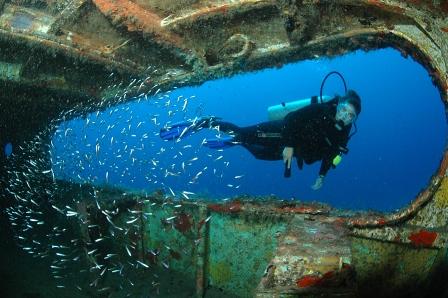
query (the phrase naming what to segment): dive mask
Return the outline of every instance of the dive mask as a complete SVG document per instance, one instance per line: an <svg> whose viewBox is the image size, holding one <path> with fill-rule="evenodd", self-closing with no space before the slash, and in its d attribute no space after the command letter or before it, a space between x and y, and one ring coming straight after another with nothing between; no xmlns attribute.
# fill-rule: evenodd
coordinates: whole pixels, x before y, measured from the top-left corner
<svg viewBox="0 0 448 298"><path fill-rule="evenodd" d="M335 117L337 121L342 121L344 124L346 126L352 123L355 119L357 115L356 112L355 108L349 103L341 103L337 105L336 117Z"/></svg>

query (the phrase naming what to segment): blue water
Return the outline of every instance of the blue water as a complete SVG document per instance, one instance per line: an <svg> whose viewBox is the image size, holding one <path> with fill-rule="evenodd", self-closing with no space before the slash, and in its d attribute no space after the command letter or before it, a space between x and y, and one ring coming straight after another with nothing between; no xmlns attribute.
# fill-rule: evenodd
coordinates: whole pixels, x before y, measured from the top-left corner
<svg viewBox="0 0 448 298"><path fill-rule="evenodd" d="M426 186L438 167L446 144L447 124L444 106L438 92L424 68L411 59L405 59L395 50L385 49L367 53L359 51L338 58L306 61L285 66L279 69L271 69L209 82L197 87L182 88L166 93L145 97L98 114L91 114L85 119L77 119L62 124L54 137L53 163L56 176L78 182L117 185L150 191L161 189L180 198L196 199L206 195L221 199L247 194L260 196L273 194L283 199L294 199L325 202L335 207L355 209L371 209L389 211L405 206ZM318 94L322 79L333 69L343 73L349 89L355 89L362 98L362 111L357 122L358 130L349 143L349 152L338 167L329 171L323 187L316 192L310 188L319 173L320 161L299 171L293 163L292 178L283 178L283 165L281 161L258 161L241 146L218 151L200 146L204 138L214 136L215 132L202 131L178 142L163 142L157 135L163 125L203 115L215 115L241 126L250 125L267 120L267 107L283 101L290 101ZM336 76L331 76L325 86L324 95L343 94L343 85Z"/></svg>

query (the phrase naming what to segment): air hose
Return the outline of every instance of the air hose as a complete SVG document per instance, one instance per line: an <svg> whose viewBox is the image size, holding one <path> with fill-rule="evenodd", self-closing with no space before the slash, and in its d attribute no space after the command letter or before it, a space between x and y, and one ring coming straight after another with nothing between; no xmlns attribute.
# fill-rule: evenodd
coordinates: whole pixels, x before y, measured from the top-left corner
<svg viewBox="0 0 448 298"><path fill-rule="evenodd" d="M323 88L328 77L334 74L338 75L341 79L342 80L344 85L345 93L347 93L347 86L344 78L340 73L336 71L331 71L333 72L328 73L323 80L320 89L320 100L322 104L323 102L322 96Z"/></svg>

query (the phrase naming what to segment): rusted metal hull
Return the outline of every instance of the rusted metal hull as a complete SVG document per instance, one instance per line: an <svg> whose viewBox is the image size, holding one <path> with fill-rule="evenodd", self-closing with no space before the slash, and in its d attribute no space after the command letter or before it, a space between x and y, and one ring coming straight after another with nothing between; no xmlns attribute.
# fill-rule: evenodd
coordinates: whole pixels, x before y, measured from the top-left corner
<svg viewBox="0 0 448 298"><path fill-rule="evenodd" d="M252 198L240 198L220 205L204 201L186 201L164 196L160 193L142 197L122 194L121 199L140 202L137 210L143 211L141 235L131 243L140 243L137 247L139 259L152 267L171 271L184 276L183 281L189 284L188 288L195 287L196 297L215 297L217 291L228 297L353 297L385 296L390 297L420 297L437 293L446 293L448 289L441 281L446 272L446 228L433 226L438 223L419 222L418 218L430 210L434 211L433 207L427 206L428 210L419 211L413 220L385 228L360 230L348 224L349 213L315 204L292 203L284 204L272 199ZM107 194L98 193L103 202L111 201ZM438 220L446 222L446 214L438 213ZM117 218L116 223L123 221ZM121 198L114 196L114 200Z"/></svg>

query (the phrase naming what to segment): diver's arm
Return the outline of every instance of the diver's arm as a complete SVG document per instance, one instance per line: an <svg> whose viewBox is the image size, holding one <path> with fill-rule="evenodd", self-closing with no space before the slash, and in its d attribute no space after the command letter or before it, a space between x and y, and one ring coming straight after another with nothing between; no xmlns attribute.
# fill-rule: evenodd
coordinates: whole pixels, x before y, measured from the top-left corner
<svg viewBox="0 0 448 298"><path fill-rule="evenodd" d="M334 160L329 156L327 156L322 160L320 169L319 174L319 176L324 177L325 177L330 168L331 168L332 164L332 160Z"/></svg>
<svg viewBox="0 0 448 298"><path fill-rule="evenodd" d="M291 175L291 166L292 160L294 153L294 148L292 147L285 147L282 153L283 159L283 161L285 165L284 177L290 177Z"/></svg>
<svg viewBox="0 0 448 298"><path fill-rule="evenodd" d="M315 183L310 187L314 190L317 190L321 188L323 185L325 176L331 166L327 166L327 161L325 160L323 160L321 164L321 168L319 172L319 176L316 178Z"/></svg>
<svg viewBox="0 0 448 298"><path fill-rule="evenodd" d="M294 155L294 147L296 147L298 142L298 136L302 118L301 115L303 114L300 110L295 112L290 113L285 117L282 132L283 143L285 147L282 153L283 161L285 165L284 176L287 178L291 176L291 167L292 159Z"/></svg>
<svg viewBox="0 0 448 298"><path fill-rule="evenodd" d="M319 176L316 179L314 185L310 186L313 190L317 190L321 188L323 185L324 180L325 176L332 165L332 159L327 156L322 160L321 167L319 172Z"/></svg>
<svg viewBox="0 0 448 298"><path fill-rule="evenodd" d="M323 186L324 176L318 176L316 180L315 179L315 183L310 187L314 190L317 190L321 188Z"/></svg>

